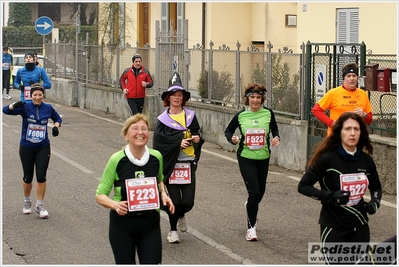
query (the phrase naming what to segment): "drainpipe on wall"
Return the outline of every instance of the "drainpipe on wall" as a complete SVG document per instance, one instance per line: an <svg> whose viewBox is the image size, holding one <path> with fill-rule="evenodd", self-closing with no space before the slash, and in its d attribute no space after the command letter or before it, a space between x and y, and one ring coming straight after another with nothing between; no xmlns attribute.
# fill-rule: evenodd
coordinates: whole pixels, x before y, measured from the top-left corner
<svg viewBox="0 0 399 267"><path fill-rule="evenodd" d="M205 21L206 15L205 17L206 13L206 3L202 3L202 45L205 50L205 34L206 26L205 28L206 24Z"/></svg>
<svg viewBox="0 0 399 267"><path fill-rule="evenodd" d="M201 65L201 69L203 73L205 69L205 35L206 25L205 21L206 15L206 3L202 3L202 41L201 39L202 50Z"/></svg>

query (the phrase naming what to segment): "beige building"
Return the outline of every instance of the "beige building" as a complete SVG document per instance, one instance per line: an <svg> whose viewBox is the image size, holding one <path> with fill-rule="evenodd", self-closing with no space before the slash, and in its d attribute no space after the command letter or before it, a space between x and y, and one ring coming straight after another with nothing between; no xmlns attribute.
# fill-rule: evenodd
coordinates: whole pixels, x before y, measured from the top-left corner
<svg viewBox="0 0 399 267"><path fill-rule="evenodd" d="M114 24L120 26L118 34L123 38L125 43L142 45L148 43L151 47L155 47L156 21L160 21L162 30L172 29L181 30L183 18L188 20L188 37L189 47L202 46L208 49L212 40L214 50L220 47L228 47L233 50L237 49L237 40L241 45L240 50L246 50L254 46L266 49L269 42L273 45L273 51L283 49L299 53L301 44L309 41L313 43L365 43L367 48L375 54L397 54L397 3L393 2L311 2L190 2L166 3L161 2L139 3L127 2L114 4L120 6L124 11L118 15L120 22ZM105 3L99 3L101 15L106 13L101 11L101 7Z"/></svg>
<svg viewBox="0 0 399 267"><path fill-rule="evenodd" d="M314 1L302 2L163 2L89 2L86 10L88 18L93 10L98 11L99 43L117 43L121 45L142 46L146 43L155 48L156 28L156 21L160 21L162 30L174 29L181 31L184 19L188 19L188 39L189 47L202 46L208 49L212 40L214 49L221 47L227 47L233 50L237 49L237 41L241 45L240 50L246 50L254 46L266 51L269 41L273 46L272 52L285 49L299 54L301 44L309 41L313 43L365 43L368 50L375 54L397 54L397 40L398 4L394 2L344 2ZM50 5L46 3L32 2L32 22L44 14L52 14L52 19L59 24L75 24L75 12L73 8L76 3L66 3ZM2 2L3 27L8 24L8 2Z"/></svg>

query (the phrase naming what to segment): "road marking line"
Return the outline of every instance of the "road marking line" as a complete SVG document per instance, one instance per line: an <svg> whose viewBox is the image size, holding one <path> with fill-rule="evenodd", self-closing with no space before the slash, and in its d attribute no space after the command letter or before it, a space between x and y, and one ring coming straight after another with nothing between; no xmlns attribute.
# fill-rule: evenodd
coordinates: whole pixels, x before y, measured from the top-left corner
<svg viewBox="0 0 399 267"><path fill-rule="evenodd" d="M56 151L52 148L51 149L51 153L58 157L64 161L68 163L85 173L89 173L87 174L94 173L83 166L68 158L62 155Z"/></svg>
<svg viewBox="0 0 399 267"><path fill-rule="evenodd" d="M192 228L190 228L186 231L200 240L204 242L214 248L218 250L222 253L239 262L245 265L255 265L253 262L248 259L246 259L239 255L235 253L230 249L219 243L207 236ZM166 212L161 212L161 217L167 221L169 221L168 214L167 216Z"/></svg>

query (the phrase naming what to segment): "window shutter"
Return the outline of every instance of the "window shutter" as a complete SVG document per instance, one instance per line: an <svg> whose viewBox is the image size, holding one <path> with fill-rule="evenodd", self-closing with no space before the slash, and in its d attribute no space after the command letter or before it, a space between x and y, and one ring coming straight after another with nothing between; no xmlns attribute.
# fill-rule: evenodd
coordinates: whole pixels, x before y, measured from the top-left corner
<svg viewBox="0 0 399 267"><path fill-rule="evenodd" d="M349 28L350 33L349 37L350 43L359 43L359 13L358 9L349 9Z"/></svg>
<svg viewBox="0 0 399 267"><path fill-rule="evenodd" d="M338 18L337 25L337 43L346 43L347 41L347 14L346 10L338 9L337 20Z"/></svg>
<svg viewBox="0 0 399 267"><path fill-rule="evenodd" d="M359 11L356 7L351 9L337 9L337 35L336 37L337 43L359 43Z"/></svg>
<svg viewBox="0 0 399 267"><path fill-rule="evenodd" d="M184 22L183 24L184 18L184 3L177 3L177 32L181 33L183 32Z"/></svg>
<svg viewBox="0 0 399 267"><path fill-rule="evenodd" d="M166 32L164 31L169 31L169 18L168 20L169 14L169 3L161 3L161 31Z"/></svg>

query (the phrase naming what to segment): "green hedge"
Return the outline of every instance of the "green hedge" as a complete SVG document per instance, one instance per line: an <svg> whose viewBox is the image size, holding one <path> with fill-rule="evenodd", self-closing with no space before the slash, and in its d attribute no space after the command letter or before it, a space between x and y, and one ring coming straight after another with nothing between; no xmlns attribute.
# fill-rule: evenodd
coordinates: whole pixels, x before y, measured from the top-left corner
<svg viewBox="0 0 399 267"><path fill-rule="evenodd" d="M36 31L34 26L22 26L18 27L12 26L3 26L2 39L3 41L2 46L17 47L39 47L43 45L43 35L41 35ZM59 43L76 43L76 26L59 26ZM79 40L86 40L86 32L90 33L89 34L89 44L93 44L97 43L97 26L81 26L81 30L79 36ZM44 36L45 43L51 43L52 33Z"/></svg>

